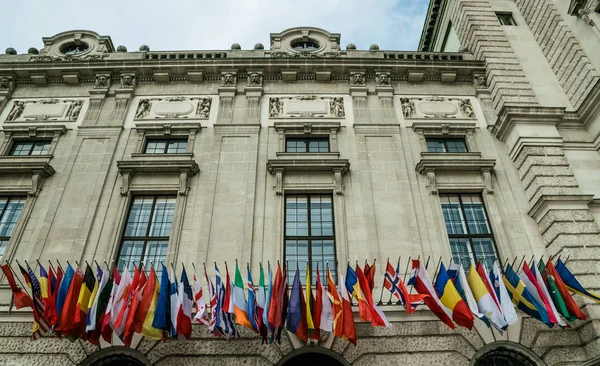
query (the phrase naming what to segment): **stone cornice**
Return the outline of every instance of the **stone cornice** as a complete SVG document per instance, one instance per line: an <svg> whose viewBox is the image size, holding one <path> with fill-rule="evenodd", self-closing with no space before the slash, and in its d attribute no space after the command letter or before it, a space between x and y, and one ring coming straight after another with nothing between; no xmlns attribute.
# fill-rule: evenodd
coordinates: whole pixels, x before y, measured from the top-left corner
<svg viewBox="0 0 600 366"><path fill-rule="evenodd" d="M588 205L593 199L593 195L541 195L534 205L529 210L528 214L538 222L541 221L548 211L553 210L588 210Z"/></svg>
<svg viewBox="0 0 600 366"><path fill-rule="evenodd" d="M132 159L117 161L117 166L120 173L130 172L136 174L174 173L187 172L192 176L199 172L199 168L196 162L191 159L192 154L159 154L151 156L148 154L132 154Z"/></svg>
<svg viewBox="0 0 600 366"><path fill-rule="evenodd" d="M442 15L442 9L445 4L446 0L430 0L428 9L426 14L426 18L423 27L418 48L418 50L423 51L430 51L432 45L436 34L440 19Z"/></svg>
<svg viewBox="0 0 600 366"><path fill-rule="evenodd" d="M348 172L351 165L347 159L339 159L332 156L334 158L327 158L321 154L317 154L313 156L307 156L303 158L285 158L269 159L267 163L267 169L272 175L279 169L288 172L292 171L299 172L332 172L339 170L342 174Z"/></svg>
<svg viewBox="0 0 600 366"><path fill-rule="evenodd" d="M53 155L41 155L39 156L0 156L0 177L7 175L14 174L18 175L31 176L31 184L26 186L14 185L0 184L2 193L26 193L31 196L37 196L40 190L44 179L54 174L56 172L49 163Z"/></svg>
<svg viewBox="0 0 600 366"><path fill-rule="evenodd" d="M544 124L555 126L562 120L565 112L565 108L559 107L526 107L504 106L500 111L495 125L492 129L492 133L501 141L505 141L506 138L510 133L516 124L533 124L537 125Z"/></svg>
<svg viewBox="0 0 600 366"><path fill-rule="evenodd" d="M481 153L477 152L465 153L433 153L423 152L421 154L422 158L416 166L416 170L421 174L425 174L428 170L443 171L455 171L459 172L470 171L480 171L484 169L492 170L495 165L495 159L487 159L481 158Z"/></svg>

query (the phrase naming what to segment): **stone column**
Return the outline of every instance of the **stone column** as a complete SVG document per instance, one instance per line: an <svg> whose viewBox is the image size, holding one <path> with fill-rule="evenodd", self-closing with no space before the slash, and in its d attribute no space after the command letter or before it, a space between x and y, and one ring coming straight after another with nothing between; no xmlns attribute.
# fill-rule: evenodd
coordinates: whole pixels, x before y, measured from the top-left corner
<svg viewBox="0 0 600 366"><path fill-rule="evenodd" d="M377 81L376 92L380 102L381 114L381 118L383 123L397 123L396 119L395 112L393 105L393 100L394 90L391 85L391 77L389 72L382 72L377 74Z"/></svg>
<svg viewBox="0 0 600 366"><path fill-rule="evenodd" d="M235 71L230 71L228 72L222 72L221 81L221 87L218 88L219 98L219 107L217 117L217 124L231 124L233 121L233 116L235 100L237 77Z"/></svg>
<svg viewBox="0 0 600 366"><path fill-rule="evenodd" d="M83 126L95 126L97 123L103 106L111 84L110 74L96 74L96 80L95 85L93 89L89 91L90 99L89 106L86 114L82 123Z"/></svg>
<svg viewBox="0 0 600 366"><path fill-rule="evenodd" d="M117 121L122 124L124 119L128 108L129 103L135 94L136 80L135 74L121 74L120 79L120 83L119 87L115 91L115 106L112 112L110 119L111 122Z"/></svg>
<svg viewBox="0 0 600 366"><path fill-rule="evenodd" d="M368 93L368 89L366 86L365 72L363 70L350 73L350 89L349 91L352 98L353 111L354 115L355 123L368 123L370 117L367 97Z"/></svg>
<svg viewBox="0 0 600 366"><path fill-rule="evenodd" d="M248 74L248 82L246 88L244 89L246 96L246 118L245 122L251 124L258 124L260 116L260 101L263 94L263 90L262 73L257 71L249 71Z"/></svg>

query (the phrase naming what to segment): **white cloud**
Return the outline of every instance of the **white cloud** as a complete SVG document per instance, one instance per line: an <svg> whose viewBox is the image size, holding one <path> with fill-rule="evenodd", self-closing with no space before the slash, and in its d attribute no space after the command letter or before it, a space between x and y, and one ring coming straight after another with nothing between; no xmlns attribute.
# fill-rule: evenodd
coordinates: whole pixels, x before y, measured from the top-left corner
<svg viewBox="0 0 600 366"><path fill-rule="evenodd" d="M279 0L223 0L219 1L197 0L170 0L166 1L134 0L112 0L96 1L72 0L21 0L11 2L9 13L16 16L5 17L0 25L0 52L9 47L15 47L19 53L25 53L29 47L43 48L41 37L73 29L87 29L111 36L115 46L123 44L131 51L137 50L141 44L148 44L152 50L221 50L228 49L232 43L240 43L243 49L250 49L259 42L269 49L269 33L297 26L315 26L333 32L341 33L343 49L349 43L355 43L359 49L367 49L371 43L378 43L381 49L394 50L416 50L420 36L428 0L309 0L299 1Z"/></svg>

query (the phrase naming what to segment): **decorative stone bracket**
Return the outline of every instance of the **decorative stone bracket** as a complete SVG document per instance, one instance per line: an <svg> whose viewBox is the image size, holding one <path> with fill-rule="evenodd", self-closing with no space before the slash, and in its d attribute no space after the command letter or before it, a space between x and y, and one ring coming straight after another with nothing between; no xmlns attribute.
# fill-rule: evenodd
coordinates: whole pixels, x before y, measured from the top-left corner
<svg viewBox="0 0 600 366"><path fill-rule="evenodd" d="M6 175L31 175L31 185L27 192L28 195L33 196L37 196L41 190L43 181L46 178L52 175L55 171L49 163L51 156L0 156L0 177ZM9 186L2 183L2 192L19 192L23 191L23 186Z"/></svg>
<svg viewBox="0 0 600 366"><path fill-rule="evenodd" d="M172 187L177 189L178 194L183 195L187 195L189 188L189 179L199 172L199 168L195 161L191 159L191 154L179 154L182 159L177 161L174 156L160 156L152 157L140 156L130 160L117 161L117 165L119 172L122 176L122 180L121 195L126 196L130 194L132 176L136 175L179 174L179 183L177 187Z"/></svg>
<svg viewBox="0 0 600 366"><path fill-rule="evenodd" d="M493 194L493 187L491 174L495 165L495 159L482 159L480 153L422 153L422 158L416 166L417 172L427 176L427 187L430 194L438 194L438 185L436 176L438 173L453 174L460 174L466 172L480 172L482 180L480 184L486 193ZM461 188L452 186L447 188L451 189ZM473 186L477 185L476 182Z"/></svg>
<svg viewBox="0 0 600 366"><path fill-rule="evenodd" d="M318 155L311 158L310 157L302 158L270 159L267 163L267 169L276 179L276 183L274 187L275 193L279 195L283 194L283 174L286 172L331 172L333 176L334 185L333 189L335 193L342 196L344 189L342 176L349 171L350 165L347 159L339 159L335 158L329 159L320 158Z"/></svg>

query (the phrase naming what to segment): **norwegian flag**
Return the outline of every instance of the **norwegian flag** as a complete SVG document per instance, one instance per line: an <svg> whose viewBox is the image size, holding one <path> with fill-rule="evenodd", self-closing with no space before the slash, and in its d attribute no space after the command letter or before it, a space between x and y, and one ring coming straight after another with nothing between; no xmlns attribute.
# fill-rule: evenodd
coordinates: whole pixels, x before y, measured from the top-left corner
<svg viewBox="0 0 600 366"><path fill-rule="evenodd" d="M404 304L407 313L410 313L414 311L422 301L424 297L423 295L410 295L405 285L399 277L399 263L395 270L388 260L384 280L384 287L390 291L394 296ZM410 307L407 306L406 298L410 298Z"/></svg>

